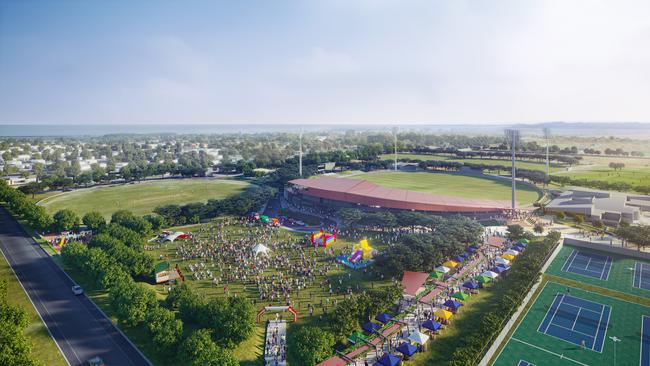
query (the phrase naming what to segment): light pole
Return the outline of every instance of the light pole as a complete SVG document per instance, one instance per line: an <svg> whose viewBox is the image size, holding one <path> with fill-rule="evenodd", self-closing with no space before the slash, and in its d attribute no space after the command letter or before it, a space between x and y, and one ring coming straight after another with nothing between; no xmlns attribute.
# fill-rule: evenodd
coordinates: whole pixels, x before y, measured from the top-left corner
<svg viewBox="0 0 650 366"><path fill-rule="evenodd" d="M397 137L398 127L394 127L393 129L394 141L394 171L397 171Z"/></svg>
<svg viewBox="0 0 650 366"><path fill-rule="evenodd" d="M618 338L615 336L611 336L609 337L614 343L614 361L613 365L616 366L616 344L622 340Z"/></svg>

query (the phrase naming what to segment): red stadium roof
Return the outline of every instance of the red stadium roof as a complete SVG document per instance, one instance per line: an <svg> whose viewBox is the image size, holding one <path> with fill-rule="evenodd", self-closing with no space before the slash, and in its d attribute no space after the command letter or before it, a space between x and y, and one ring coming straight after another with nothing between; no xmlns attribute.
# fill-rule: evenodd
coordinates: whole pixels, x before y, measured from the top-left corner
<svg viewBox="0 0 650 366"><path fill-rule="evenodd" d="M303 194L326 199L379 207L422 211L443 212L492 212L509 208L509 202L505 201L463 198L452 196L435 195L419 192L380 186L365 180L352 179L346 178L322 177L314 179L298 179L288 182L301 189Z"/></svg>

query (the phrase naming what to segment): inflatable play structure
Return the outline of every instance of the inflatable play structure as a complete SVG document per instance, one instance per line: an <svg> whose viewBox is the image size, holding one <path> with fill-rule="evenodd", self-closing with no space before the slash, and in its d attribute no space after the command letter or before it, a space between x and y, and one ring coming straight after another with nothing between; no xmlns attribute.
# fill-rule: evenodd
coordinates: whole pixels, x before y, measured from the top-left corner
<svg viewBox="0 0 650 366"><path fill-rule="evenodd" d="M374 248L372 248L366 239L362 239L354 248L351 254L348 256L343 255L337 256L336 261L350 268L355 269L365 268L374 262L373 258L376 256L377 252Z"/></svg>
<svg viewBox="0 0 650 366"><path fill-rule="evenodd" d="M256 221L261 223L267 225L279 226L279 219L277 218L272 218L266 215L261 215L258 213L251 213L247 216L250 221Z"/></svg>
<svg viewBox="0 0 650 366"><path fill-rule="evenodd" d="M256 317L257 323L260 323L263 315L268 312L281 312L288 311L293 315L294 321L295 323L298 319L298 314L296 310L291 306L273 306L269 305L269 306L264 307L258 312Z"/></svg>
<svg viewBox="0 0 650 366"><path fill-rule="evenodd" d="M318 246L327 247L330 245L335 243L337 238L337 234L335 230L333 233L326 233L322 228L321 231L317 233L311 233L311 242L314 246Z"/></svg>

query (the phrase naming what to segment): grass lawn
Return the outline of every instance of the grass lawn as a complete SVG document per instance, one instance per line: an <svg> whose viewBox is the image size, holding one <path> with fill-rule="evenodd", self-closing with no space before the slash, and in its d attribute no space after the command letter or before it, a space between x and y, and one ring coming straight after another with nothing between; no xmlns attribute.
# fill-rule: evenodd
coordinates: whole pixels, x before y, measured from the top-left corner
<svg viewBox="0 0 650 366"><path fill-rule="evenodd" d="M28 317L30 323L24 332L32 345L32 352L37 359L45 365L58 366L65 366L67 364L54 341L50 336L44 324L41 320L29 299L5 259L4 256L0 255L0 278L8 281L8 302L21 307L27 311Z"/></svg>
<svg viewBox="0 0 650 366"><path fill-rule="evenodd" d="M82 189L53 196L38 203L45 207L50 214L64 208L72 209L80 216L91 211L97 211L108 218L114 212L121 209L127 209L138 215L143 215L151 212L156 207L168 204L181 204L193 202L205 202L209 199L220 199L238 193L250 184L246 182L235 180L203 179L168 179L113 186Z"/></svg>
<svg viewBox="0 0 650 366"><path fill-rule="evenodd" d="M457 161L457 162L492 165L500 165L507 169L510 169L511 165L510 161L506 159L465 159L457 158L447 155L423 154L418 154L398 153L398 159L418 159L423 161L430 160ZM535 162L516 160L516 168L534 170L546 171L546 166L544 162ZM553 172L566 170L566 168L556 164L551 164L550 171ZM394 160L394 154L384 154L379 157L383 160Z"/></svg>
<svg viewBox="0 0 650 366"><path fill-rule="evenodd" d="M423 173L385 172L374 172L355 176L354 179L364 179L386 187L405 189L439 195L500 200L509 200L511 196L511 186L509 181L447 173ZM518 183L517 200L520 204L529 204L539 199L539 194L530 186Z"/></svg>
<svg viewBox="0 0 650 366"><path fill-rule="evenodd" d="M616 171L613 169L606 167L594 167L587 170L577 169L564 172L556 173L553 175L565 176L574 179L586 179L594 181L599 181L627 183L633 185L647 185L650 181L650 168L624 168L620 171Z"/></svg>
<svg viewBox="0 0 650 366"><path fill-rule="evenodd" d="M556 365L611 365L615 362L620 365L636 365L639 361L641 337L640 331L642 316L650 314L650 308L636 303L594 292L549 281L544 287L498 357L494 365L516 365L521 359L537 365L551 364ZM538 330L557 294L567 294L567 290L571 296L611 307L602 352L582 348L578 345L566 341L540 332ZM617 344L616 361L614 361L614 344L608 337L615 336L622 340Z"/></svg>

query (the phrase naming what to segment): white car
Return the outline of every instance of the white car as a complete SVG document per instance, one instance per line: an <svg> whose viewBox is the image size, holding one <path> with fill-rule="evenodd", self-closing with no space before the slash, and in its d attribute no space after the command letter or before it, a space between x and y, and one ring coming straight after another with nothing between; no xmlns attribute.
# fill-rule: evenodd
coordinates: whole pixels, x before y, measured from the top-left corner
<svg viewBox="0 0 650 366"><path fill-rule="evenodd" d="M84 294L83 293L84 291L82 287L78 285L74 285L73 284L72 289L73 294L78 295Z"/></svg>

